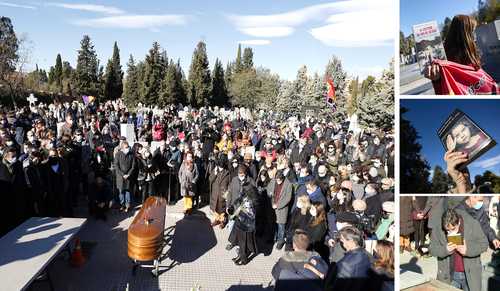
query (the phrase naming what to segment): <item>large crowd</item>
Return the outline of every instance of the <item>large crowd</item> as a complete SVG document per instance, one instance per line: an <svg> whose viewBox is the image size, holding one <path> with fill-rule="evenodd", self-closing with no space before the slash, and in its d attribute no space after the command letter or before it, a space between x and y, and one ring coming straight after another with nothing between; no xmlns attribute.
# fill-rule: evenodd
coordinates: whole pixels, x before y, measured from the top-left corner
<svg viewBox="0 0 500 291"><path fill-rule="evenodd" d="M31 216L72 217L76 206L83 201L87 201L89 216L105 220L111 209L127 212L150 196L164 196L171 205L182 199L185 215L190 215L198 208L209 204L213 227L225 228L230 232L227 250L236 249L238 254L233 260L236 265L244 265L262 251L259 246L267 244L286 251L272 270L277 290L292 290L289 283L297 289L297 279L304 283L304 290L393 290L394 262L393 246L394 234L394 137L392 132L379 129L362 129L353 117L340 122L315 116L285 116L271 112L211 107L194 108L178 105L156 108L138 105L132 111L119 100L99 104L93 100L87 103L75 102L55 102L51 104L33 104L16 110L0 108L0 188L3 194L2 212L8 214L1 220L0 237Z"/></svg>

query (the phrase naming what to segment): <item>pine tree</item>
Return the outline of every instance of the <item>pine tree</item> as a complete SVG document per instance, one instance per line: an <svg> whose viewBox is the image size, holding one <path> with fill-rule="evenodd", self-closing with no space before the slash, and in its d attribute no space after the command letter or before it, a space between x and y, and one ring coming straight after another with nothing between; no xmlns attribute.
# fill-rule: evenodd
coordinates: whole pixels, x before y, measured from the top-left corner
<svg viewBox="0 0 500 291"><path fill-rule="evenodd" d="M243 68L242 56L241 49L241 44L239 44L238 47L237 51L237 55L236 60L234 64L234 72L237 73L241 72Z"/></svg>
<svg viewBox="0 0 500 291"><path fill-rule="evenodd" d="M433 194L448 193L449 187L451 184L450 178L443 170L440 166L435 166L433 173L431 189L431 193Z"/></svg>
<svg viewBox="0 0 500 291"><path fill-rule="evenodd" d="M114 100L122 97L123 90L123 75L122 68L120 62L120 58L119 49L115 41L114 45L112 58L108 62L104 79L105 80L104 91L104 96L105 100Z"/></svg>
<svg viewBox="0 0 500 291"><path fill-rule="evenodd" d="M217 57L212 74L211 95L212 96L210 104L211 105L223 106L227 104L228 99L227 98L227 90L225 82L224 70L221 62Z"/></svg>
<svg viewBox="0 0 500 291"><path fill-rule="evenodd" d="M147 105L153 105L158 101L161 86L162 78L162 63L160 51L160 45L156 42L154 42L152 47L146 57L144 65L144 73L142 78L141 99L142 102Z"/></svg>
<svg viewBox="0 0 500 291"><path fill-rule="evenodd" d="M336 110L333 115L334 119L340 122L344 121L347 116L347 96L348 92L347 75L343 68L341 60L334 55L333 55L327 64L324 76L325 76L325 80L328 77L332 78L335 87L336 105Z"/></svg>
<svg viewBox="0 0 500 291"><path fill-rule="evenodd" d="M75 90L77 95L89 95L98 96L100 90L99 77L99 67L97 55L94 49L94 46L91 41L89 35L84 35L84 36L81 42L81 48L78 52L77 64L75 72Z"/></svg>
<svg viewBox="0 0 500 291"><path fill-rule="evenodd" d="M189 93L188 91L189 103L194 107L206 105L208 101L210 96L211 82L208 59L206 49L206 45L204 42L200 41L197 46L193 53L192 60L190 68L188 80L189 84Z"/></svg>
<svg viewBox="0 0 500 291"><path fill-rule="evenodd" d="M243 54L243 62L242 66L244 70L248 70L253 69L254 64L253 63L253 52L251 48L245 48Z"/></svg>
<svg viewBox="0 0 500 291"><path fill-rule="evenodd" d="M132 55L130 55L129 60L127 64L127 75L125 83L124 96L124 102L129 106L134 106L138 103L140 98L138 72L134 59Z"/></svg>
<svg viewBox="0 0 500 291"><path fill-rule="evenodd" d="M358 103L359 120L361 125L367 128L374 128L391 129L394 124L394 80L393 61L391 61L389 69L385 70L380 80L378 80L374 86L373 95L369 96L365 96L360 99Z"/></svg>
<svg viewBox="0 0 500 291"><path fill-rule="evenodd" d="M62 83L63 79L63 70L62 59L60 54L58 54L56 58L56 63L54 69L54 79L55 85L57 89L57 92L60 93L63 91Z"/></svg>
<svg viewBox="0 0 500 291"><path fill-rule="evenodd" d="M180 59L178 59L176 66L176 92L178 92L177 102L184 104L188 103L187 102L187 91L186 89L188 85L188 82L184 73L182 67L180 63Z"/></svg>
<svg viewBox="0 0 500 291"><path fill-rule="evenodd" d="M431 189L431 186L429 182L429 177L430 175L429 170L430 168L427 162L421 154L421 149L422 147L418 141L419 137L418 133L408 120L403 117L403 114L409 110L403 107L401 108L400 127L400 189L401 193L429 193Z"/></svg>

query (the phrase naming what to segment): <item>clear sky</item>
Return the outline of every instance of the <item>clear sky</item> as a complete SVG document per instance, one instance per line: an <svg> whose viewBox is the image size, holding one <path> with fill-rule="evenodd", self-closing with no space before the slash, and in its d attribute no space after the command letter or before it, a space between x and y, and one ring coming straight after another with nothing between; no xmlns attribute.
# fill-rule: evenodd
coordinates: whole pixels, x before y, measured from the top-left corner
<svg viewBox="0 0 500 291"><path fill-rule="evenodd" d="M437 135L438 130L446 119L454 109L459 109L464 112L473 120L498 143L500 143L500 100L483 99L479 100L471 99L467 100L447 99L431 100L427 99L423 100L405 100L401 99L401 106L410 109L403 117L408 119L416 129L421 138L420 143L422 146L422 153L433 169L436 165L440 165L444 169L446 169L446 164L443 159L445 151ZM500 146L496 145L482 156L478 159L468 166L472 177L485 171L489 170L498 175L500 174Z"/></svg>
<svg viewBox="0 0 500 291"><path fill-rule="evenodd" d="M406 37L407 36L412 33L412 27L413 25L430 21L435 20L440 24L444 23L444 18L448 17L453 18L454 15L461 14L470 14L478 9L478 0L400 0L400 28Z"/></svg>
<svg viewBox="0 0 500 291"><path fill-rule="evenodd" d="M143 59L154 41L158 41L172 59L180 58L183 68L187 71L194 48L199 40L206 40L210 66L218 56L225 63L235 58L238 42L254 48L254 63L268 68L287 79L294 79L298 68L305 63L311 72L322 72L332 54L339 56L350 74L363 77L369 74L377 74L387 67L390 60L394 55L394 38L396 31L396 8L394 0L298 1L272 0L238 1L230 0L206 1L184 0L180 1L164 0L130 1L72 1L0 0L0 15L11 17L17 34L26 34L32 45L32 63L46 69L55 63L57 52L74 66L82 35L89 34L94 43L101 63L105 64L112 53L113 41L117 41L121 51L122 65L124 69L130 53L137 59Z"/></svg>

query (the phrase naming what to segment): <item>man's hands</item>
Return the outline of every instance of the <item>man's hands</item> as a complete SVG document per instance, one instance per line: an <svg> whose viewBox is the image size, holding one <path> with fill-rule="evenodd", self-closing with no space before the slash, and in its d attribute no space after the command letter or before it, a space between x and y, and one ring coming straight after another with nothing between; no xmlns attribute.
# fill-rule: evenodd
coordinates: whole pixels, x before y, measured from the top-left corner
<svg viewBox="0 0 500 291"><path fill-rule="evenodd" d="M450 150L445 154L444 159L447 164L447 171L450 176L456 184L458 193L467 193L472 187L469 178L469 174L467 169L465 168L461 170L458 169L458 166L468 161L468 157L467 153L459 152L454 152Z"/></svg>
<svg viewBox="0 0 500 291"><path fill-rule="evenodd" d="M465 241L463 245L457 245L451 242L447 244L447 249L448 253L451 253L456 250L457 252L463 256L465 256L467 249Z"/></svg>
<svg viewBox="0 0 500 291"><path fill-rule="evenodd" d="M123 174L123 179L126 180L130 177L128 176L130 175L126 174L124 176Z"/></svg>
<svg viewBox="0 0 500 291"><path fill-rule="evenodd" d="M494 239L492 242L493 246L494 244L495 249L499 249L500 247L500 240L498 239Z"/></svg>
<svg viewBox="0 0 500 291"><path fill-rule="evenodd" d="M457 249L457 245L453 243L448 243L447 245L447 249L448 253L451 253Z"/></svg>
<svg viewBox="0 0 500 291"><path fill-rule="evenodd" d="M440 79L441 77L440 69L438 65L436 64L431 64L424 69L424 76L429 79L433 81L436 81Z"/></svg>
<svg viewBox="0 0 500 291"><path fill-rule="evenodd" d="M456 247L457 252L461 254L463 256L465 256L467 248L466 245L465 240L463 245L460 245Z"/></svg>

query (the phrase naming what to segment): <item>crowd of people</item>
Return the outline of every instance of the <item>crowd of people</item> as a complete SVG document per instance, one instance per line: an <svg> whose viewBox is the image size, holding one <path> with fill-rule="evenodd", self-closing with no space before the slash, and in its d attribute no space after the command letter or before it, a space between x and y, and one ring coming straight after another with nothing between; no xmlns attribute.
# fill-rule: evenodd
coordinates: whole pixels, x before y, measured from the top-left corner
<svg viewBox="0 0 500 291"><path fill-rule="evenodd" d="M87 201L89 215L105 220L110 208L128 213L135 204L140 204L150 195L165 197L171 205L182 199L185 215L190 215L194 210L208 204L212 213L212 226L226 229L230 232L227 250L237 248L237 255L233 260L236 265L244 265L261 252L261 245L272 244L278 250L285 249L285 253L272 270L277 289L288 290L287 283L301 279L307 285L304 290L393 290L394 262L394 134L380 129L361 129L357 122L346 120L342 122L311 116L284 116L271 112L206 107L194 108L172 105L160 109L138 105L133 111L119 100L103 103L59 102L26 106L17 110L0 109L0 187L5 194L2 208L7 215L0 227L0 237L30 216L72 217L78 202Z"/></svg>
<svg viewBox="0 0 500 291"><path fill-rule="evenodd" d="M451 196L445 197L405 196L400 197L400 253L409 252L415 257L437 257L438 271L435 275L437 279L462 290L482 290L482 277L483 263L480 256L491 247L492 255L492 267L499 268L498 260L500 256L500 227L498 218L499 208L499 195L495 196ZM458 240L449 238L452 236L459 236Z"/></svg>

